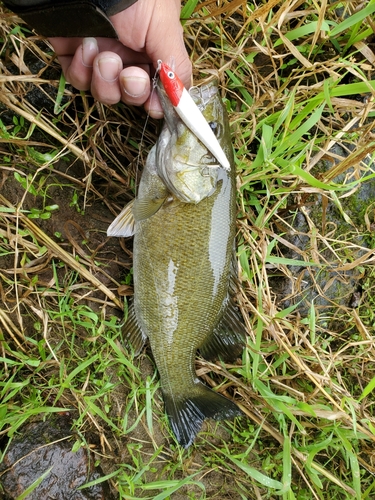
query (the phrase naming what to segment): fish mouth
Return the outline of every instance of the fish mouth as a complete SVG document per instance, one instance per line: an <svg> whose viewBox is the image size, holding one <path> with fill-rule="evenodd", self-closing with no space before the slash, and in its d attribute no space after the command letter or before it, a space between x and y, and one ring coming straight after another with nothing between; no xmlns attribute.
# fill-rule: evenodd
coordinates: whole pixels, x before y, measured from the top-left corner
<svg viewBox="0 0 375 500"><path fill-rule="evenodd" d="M171 194L181 202L197 204L215 191L218 177L221 166L216 159L183 122L174 109L169 100L162 86L158 85L158 92L165 115L165 122L157 143L157 157L156 166L158 174ZM201 87L192 87L190 91L194 100L203 113L218 95L218 89L213 81Z"/></svg>
<svg viewBox="0 0 375 500"><path fill-rule="evenodd" d="M203 113L209 104L214 100L218 93L218 83L216 79L214 79L209 82L200 86L192 86L188 92L201 112ZM187 127L178 115L170 101L159 79L156 86L157 91L164 113L164 119L168 127L171 132L177 128L178 124L182 124L185 129L189 130Z"/></svg>

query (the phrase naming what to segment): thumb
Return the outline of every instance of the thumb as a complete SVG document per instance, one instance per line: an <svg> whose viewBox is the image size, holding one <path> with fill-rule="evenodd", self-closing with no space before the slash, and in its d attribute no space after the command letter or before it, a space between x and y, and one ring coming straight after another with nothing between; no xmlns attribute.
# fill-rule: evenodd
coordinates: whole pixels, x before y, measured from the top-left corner
<svg viewBox="0 0 375 500"><path fill-rule="evenodd" d="M158 67L158 60L160 60L171 66L185 86L188 90L192 85L192 64L189 58L185 47L183 43L178 44L174 38L174 41L170 43L162 43L157 47L153 46L149 52L146 47L146 49L155 69Z"/></svg>
<svg viewBox="0 0 375 500"><path fill-rule="evenodd" d="M152 18L146 38L146 42L145 46L146 52L153 64L155 69L157 68L157 61L161 60L171 66L184 84L187 89L192 85L192 66L183 39L183 31L179 17L180 9L177 8L165 13L162 17Z"/></svg>

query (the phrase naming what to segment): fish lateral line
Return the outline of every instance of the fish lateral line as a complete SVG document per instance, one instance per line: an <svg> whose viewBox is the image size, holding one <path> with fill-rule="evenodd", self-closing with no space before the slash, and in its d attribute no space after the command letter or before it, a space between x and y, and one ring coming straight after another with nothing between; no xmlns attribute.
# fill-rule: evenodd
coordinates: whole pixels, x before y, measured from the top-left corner
<svg viewBox="0 0 375 500"><path fill-rule="evenodd" d="M230 170L230 164L227 157L210 126L199 108L189 93L185 88L181 80L171 68L165 63L158 59L158 64L157 71L165 91L169 99L175 110L183 122L194 134L218 161L225 170Z"/></svg>

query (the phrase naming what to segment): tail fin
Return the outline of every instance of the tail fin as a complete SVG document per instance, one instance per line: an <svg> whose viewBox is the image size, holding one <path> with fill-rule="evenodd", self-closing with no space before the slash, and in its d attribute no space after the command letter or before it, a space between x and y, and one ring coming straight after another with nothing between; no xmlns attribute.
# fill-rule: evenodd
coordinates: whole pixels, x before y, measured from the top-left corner
<svg viewBox="0 0 375 500"><path fill-rule="evenodd" d="M206 418L211 418L217 420L230 419L236 416L242 416L243 412L232 401L208 388L200 382L195 385L191 395L186 397L179 396L175 398L171 395L164 394L165 409L173 432L177 440L182 447L187 448L192 444L203 423Z"/></svg>

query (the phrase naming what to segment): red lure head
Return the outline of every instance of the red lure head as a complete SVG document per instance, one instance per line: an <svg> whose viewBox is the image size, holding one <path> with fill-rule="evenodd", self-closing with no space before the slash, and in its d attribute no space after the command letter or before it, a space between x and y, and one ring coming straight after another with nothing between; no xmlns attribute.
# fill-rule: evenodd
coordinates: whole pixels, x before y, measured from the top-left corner
<svg viewBox="0 0 375 500"><path fill-rule="evenodd" d="M174 107L178 106L184 87L181 81L172 69L165 63L161 62L159 72L161 81L168 97Z"/></svg>

